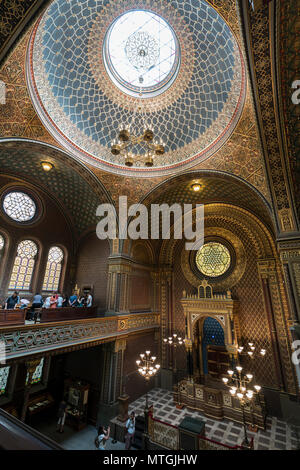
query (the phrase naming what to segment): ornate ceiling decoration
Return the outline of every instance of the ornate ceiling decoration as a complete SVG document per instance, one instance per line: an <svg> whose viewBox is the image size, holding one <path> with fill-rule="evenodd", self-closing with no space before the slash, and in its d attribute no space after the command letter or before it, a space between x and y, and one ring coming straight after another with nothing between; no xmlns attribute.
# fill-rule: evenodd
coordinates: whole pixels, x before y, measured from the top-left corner
<svg viewBox="0 0 300 470"><path fill-rule="evenodd" d="M0 141L0 161L1 173L19 177L46 191L60 203L71 218L78 236L97 224L96 209L98 205L104 202L110 202L109 196L101 183L81 164L67 156L65 153L46 145L35 142L23 140L13 141ZM42 169L41 161L46 160L52 162L54 167L51 171L46 172Z"/></svg>
<svg viewBox="0 0 300 470"><path fill-rule="evenodd" d="M24 27L40 9L45 2L45 0L4 0L0 2L0 63L4 59L10 48L21 32Z"/></svg>
<svg viewBox="0 0 300 470"><path fill-rule="evenodd" d="M244 26L248 33L247 37L248 45L247 51L252 79L256 92L255 96L258 119L265 157L267 173L271 191L278 230L281 232L294 233L298 230L296 213L293 201L293 193L290 183L290 175L288 158L284 151L285 145L283 138L284 129L281 125L281 113L278 104L278 96L277 91L280 86L276 61L280 60L280 56L276 56L276 32L275 23L277 2L269 2L253 9L245 1L242 5L242 11ZM280 50L279 55L282 55L282 50ZM296 14L295 10L292 15Z"/></svg>
<svg viewBox="0 0 300 470"><path fill-rule="evenodd" d="M255 215L272 231L274 227L270 206L263 196L250 185L244 182L239 178L227 174L223 172L204 170L192 171L169 179L159 185L146 196L142 203L146 205L153 204L161 204L165 203L171 205L175 203L186 204L201 204L224 203L231 204L244 209ZM200 192L194 192L190 186L194 183L199 183L201 187Z"/></svg>
<svg viewBox="0 0 300 470"><path fill-rule="evenodd" d="M70 1L54 0L37 24L31 39L28 57L27 78L32 100L46 128L64 147L85 162L102 169L125 175L136 176L162 176L191 167L208 158L221 147L233 131L241 114L245 97L245 71L241 51L233 33L221 16L205 0L181 1L115 0L110 2L99 0ZM138 98L117 87L110 77L103 61L103 50L108 29L119 16L131 10L147 10L159 15L169 24L177 38L180 63L177 76L168 88L156 96ZM166 143L167 152L164 157L158 157L152 168L145 168L138 165L129 169L124 166L122 158L110 154L110 143L118 132L119 126L134 114L134 125L139 126L140 113L133 112L142 99L143 112L149 122Z"/></svg>
<svg viewBox="0 0 300 470"><path fill-rule="evenodd" d="M300 42L300 4L298 0L290 0L287 2L279 2L278 24L280 29L280 35L278 35L280 60L281 90L281 98L283 106L283 116L288 148L288 153L290 162L291 172L290 176L293 182L295 193L294 197L297 208L298 218L300 222L300 120L299 116L300 104L293 103L291 96L291 84L300 78L300 62L299 58Z"/></svg>

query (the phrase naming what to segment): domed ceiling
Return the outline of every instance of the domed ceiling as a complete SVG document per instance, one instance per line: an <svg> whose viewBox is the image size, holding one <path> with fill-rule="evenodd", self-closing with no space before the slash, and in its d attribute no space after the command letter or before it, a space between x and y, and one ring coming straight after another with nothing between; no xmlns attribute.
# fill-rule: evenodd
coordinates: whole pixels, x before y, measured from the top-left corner
<svg viewBox="0 0 300 470"><path fill-rule="evenodd" d="M221 16L203 0L182 1L150 0L80 0L54 0L37 23L30 41L27 60L27 81L33 103L45 126L66 149L81 160L104 170L126 175L147 177L167 175L189 168L206 159L218 150L231 134L241 116L245 95L245 70L240 49L232 32ZM124 156L111 154L111 145L124 125L130 128L134 135L143 134L143 128L152 128L155 136L159 137L165 145L165 154L154 158L154 165L148 169L139 161L129 168L125 166ZM132 153L139 154L145 150L138 144Z"/></svg>

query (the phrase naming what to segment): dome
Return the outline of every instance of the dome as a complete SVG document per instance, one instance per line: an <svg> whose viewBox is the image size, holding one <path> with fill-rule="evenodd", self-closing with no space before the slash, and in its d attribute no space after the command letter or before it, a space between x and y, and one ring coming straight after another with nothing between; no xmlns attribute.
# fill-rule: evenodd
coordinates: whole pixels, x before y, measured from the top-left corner
<svg viewBox="0 0 300 470"><path fill-rule="evenodd" d="M234 129L242 112L245 95L245 71L240 48L230 28L221 16L203 0L184 1L120 0L107 1L101 0L69 0L54 0L46 10L35 27L29 45L27 67L27 80L33 104L47 129L65 149L77 158L98 168L124 175L145 177L168 175L187 169L208 158L224 144ZM111 144L120 131L120 125L128 125L135 135L141 134L143 128L151 128L165 145L165 154L154 157L154 167L148 168L138 162L130 168L126 167L123 156L111 154ZM138 145L133 153L138 154L142 149Z"/></svg>

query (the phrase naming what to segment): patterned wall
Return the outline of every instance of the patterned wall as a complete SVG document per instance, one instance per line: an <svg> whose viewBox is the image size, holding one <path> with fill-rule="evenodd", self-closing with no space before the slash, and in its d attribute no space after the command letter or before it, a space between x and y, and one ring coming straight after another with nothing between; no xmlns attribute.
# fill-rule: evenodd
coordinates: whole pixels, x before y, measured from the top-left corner
<svg viewBox="0 0 300 470"><path fill-rule="evenodd" d="M261 287L256 262L257 250L245 228L231 220L230 223L230 230L241 239L247 256L247 263L245 273L239 280L236 285L231 287L233 298L239 300L239 316L241 336L256 343L258 347L267 349L269 352L268 357L263 358L251 365L250 368L255 371L258 381L267 386L274 386L276 374L268 321L265 311ZM174 250L173 283L174 287L173 291L174 301L173 323L175 330L184 335L185 326L183 310L180 302L182 295L182 291L185 290L189 293L195 292L195 288L189 284L184 275L181 266L181 254L183 247L183 242L178 242ZM217 217L212 220L207 222L206 226L212 226L220 228L229 229L228 221L222 219L222 217ZM185 368L185 358L180 356L178 359L180 364L178 368ZM215 291L218 291L216 284Z"/></svg>

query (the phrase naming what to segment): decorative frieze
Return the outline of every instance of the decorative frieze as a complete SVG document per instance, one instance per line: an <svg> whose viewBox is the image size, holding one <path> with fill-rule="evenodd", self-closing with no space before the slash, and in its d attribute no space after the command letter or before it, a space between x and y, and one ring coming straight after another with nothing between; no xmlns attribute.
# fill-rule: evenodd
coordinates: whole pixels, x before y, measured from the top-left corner
<svg viewBox="0 0 300 470"><path fill-rule="evenodd" d="M61 322L54 323L50 326L42 325L29 325L21 327L7 327L0 329L0 341L4 342L6 350L6 356L7 360L24 356L29 356L54 350L77 346L79 347L84 343L100 344L110 339L113 340L123 335L127 336L131 333L159 327L159 315L155 313L148 313L144 314L134 314L126 316L119 316L98 318L92 319Z"/></svg>

